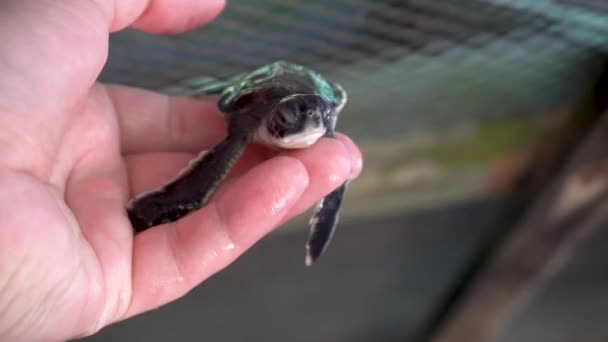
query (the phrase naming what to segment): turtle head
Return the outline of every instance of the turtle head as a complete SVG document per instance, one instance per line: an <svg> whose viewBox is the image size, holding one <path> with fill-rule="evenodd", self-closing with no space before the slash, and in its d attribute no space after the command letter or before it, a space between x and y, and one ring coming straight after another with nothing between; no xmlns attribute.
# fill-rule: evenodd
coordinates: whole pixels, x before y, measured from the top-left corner
<svg viewBox="0 0 608 342"><path fill-rule="evenodd" d="M326 133L334 114L335 108L322 96L315 94L294 94L281 99L274 108L270 114L258 135L260 139L264 144L282 148L302 148L307 147L313 144Z"/></svg>

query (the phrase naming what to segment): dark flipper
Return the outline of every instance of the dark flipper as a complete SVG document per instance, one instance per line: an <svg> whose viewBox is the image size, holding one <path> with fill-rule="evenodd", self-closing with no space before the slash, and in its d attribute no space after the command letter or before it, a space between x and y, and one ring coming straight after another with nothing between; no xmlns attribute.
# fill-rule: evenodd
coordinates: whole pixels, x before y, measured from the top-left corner
<svg viewBox="0 0 608 342"><path fill-rule="evenodd" d="M343 196L346 190L349 181L347 181L320 201L318 204L314 214L310 221L311 229L308 241L306 245L306 253L305 264L310 267L325 251L335 231L339 215L339 211Z"/></svg>
<svg viewBox="0 0 608 342"><path fill-rule="evenodd" d="M338 221L341 202L348 185L348 179L346 182L325 197L318 203L314 213L310 220L310 232L306 247L305 265L311 266L326 250L334 234ZM324 137L335 138L334 131L336 121L335 119L328 123L328 129Z"/></svg>
<svg viewBox="0 0 608 342"><path fill-rule="evenodd" d="M127 209L129 218L136 232L139 232L156 225L173 222L204 206L207 202L221 181L227 174L242 153L249 140L249 136L236 137L232 136L223 141L197 160L193 160L188 168L183 171L177 178L155 191L143 195L134 199Z"/></svg>

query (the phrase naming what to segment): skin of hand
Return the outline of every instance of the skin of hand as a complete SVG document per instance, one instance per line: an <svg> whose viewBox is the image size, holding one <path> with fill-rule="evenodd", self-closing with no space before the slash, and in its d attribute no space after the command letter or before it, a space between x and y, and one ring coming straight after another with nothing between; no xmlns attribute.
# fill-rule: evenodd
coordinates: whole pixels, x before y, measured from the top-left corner
<svg viewBox="0 0 608 342"><path fill-rule="evenodd" d="M362 166L362 157L356 146L345 136L339 134L337 140L323 139L309 149L274 153L252 145L206 207L175 223L156 227L134 237L125 210L126 202L135 194L156 187L172 177L198 152L209 148L224 137L225 125L212 102L183 98L172 98L144 90L96 83L96 79L106 60L109 33L129 26L151 33L179 33L212 20L226 4L220 0L4 0L0 4L0 167L0 336L1 341L63 340L93 334L103 327L174 300L229 264L260 238L285 221L301 213L347 179L358 177Z"/></svg>

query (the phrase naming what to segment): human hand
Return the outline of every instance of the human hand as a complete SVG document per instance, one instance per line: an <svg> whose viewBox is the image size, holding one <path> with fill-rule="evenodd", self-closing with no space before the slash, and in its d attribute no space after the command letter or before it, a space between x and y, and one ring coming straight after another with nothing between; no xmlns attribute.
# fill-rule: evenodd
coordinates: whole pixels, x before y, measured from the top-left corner
<svg viewBox="0 0 608 342"><path fill-rule="evenodd" d="M143 90L94 83L107 57L108 33L130 25L147 32L177 33L209 21L223 8L223 1L155 0L68 0L64 1L6 0L0 4L0 195L0 341L61 340L92 334L107 325L172 301L230 263L260 238L286 220L301 213L347 179L356 177L361 169L361 155L353 143L341 134L338 140L324 139L308 149L281 153L277 157L258 147L250 148L207 206L175 223L152 228L134 237L125 210L126 203L133 195L155 187L172 177L199 151L209 148L223 138L225 127L212 102L181 98L171 98Z"/></svg>

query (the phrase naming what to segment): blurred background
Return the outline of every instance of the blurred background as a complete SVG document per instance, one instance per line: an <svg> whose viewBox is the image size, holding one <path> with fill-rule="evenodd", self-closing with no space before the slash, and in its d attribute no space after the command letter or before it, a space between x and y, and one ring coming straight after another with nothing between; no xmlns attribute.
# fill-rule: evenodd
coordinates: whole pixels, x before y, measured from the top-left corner
<svg viewBox="0 0 608 342"><path fill-rule="evenodd" d="M152 36L128 30L112 35L109 59L100 80L156 90L194 76L228 77L280 59L307 65L343 85L350 97L337 128L352 137L364 151L365 172L349 188L337 234L326 255L311 269L303 265L308 213L267 237L236 262L172 304L105 329L84 341L417 341L583 342L608 341L608 228L605 191L608 187L607 137L608 69L608 0L303 0L297 1L231 0L223 14L212 25L178 36Z"/></svg>

